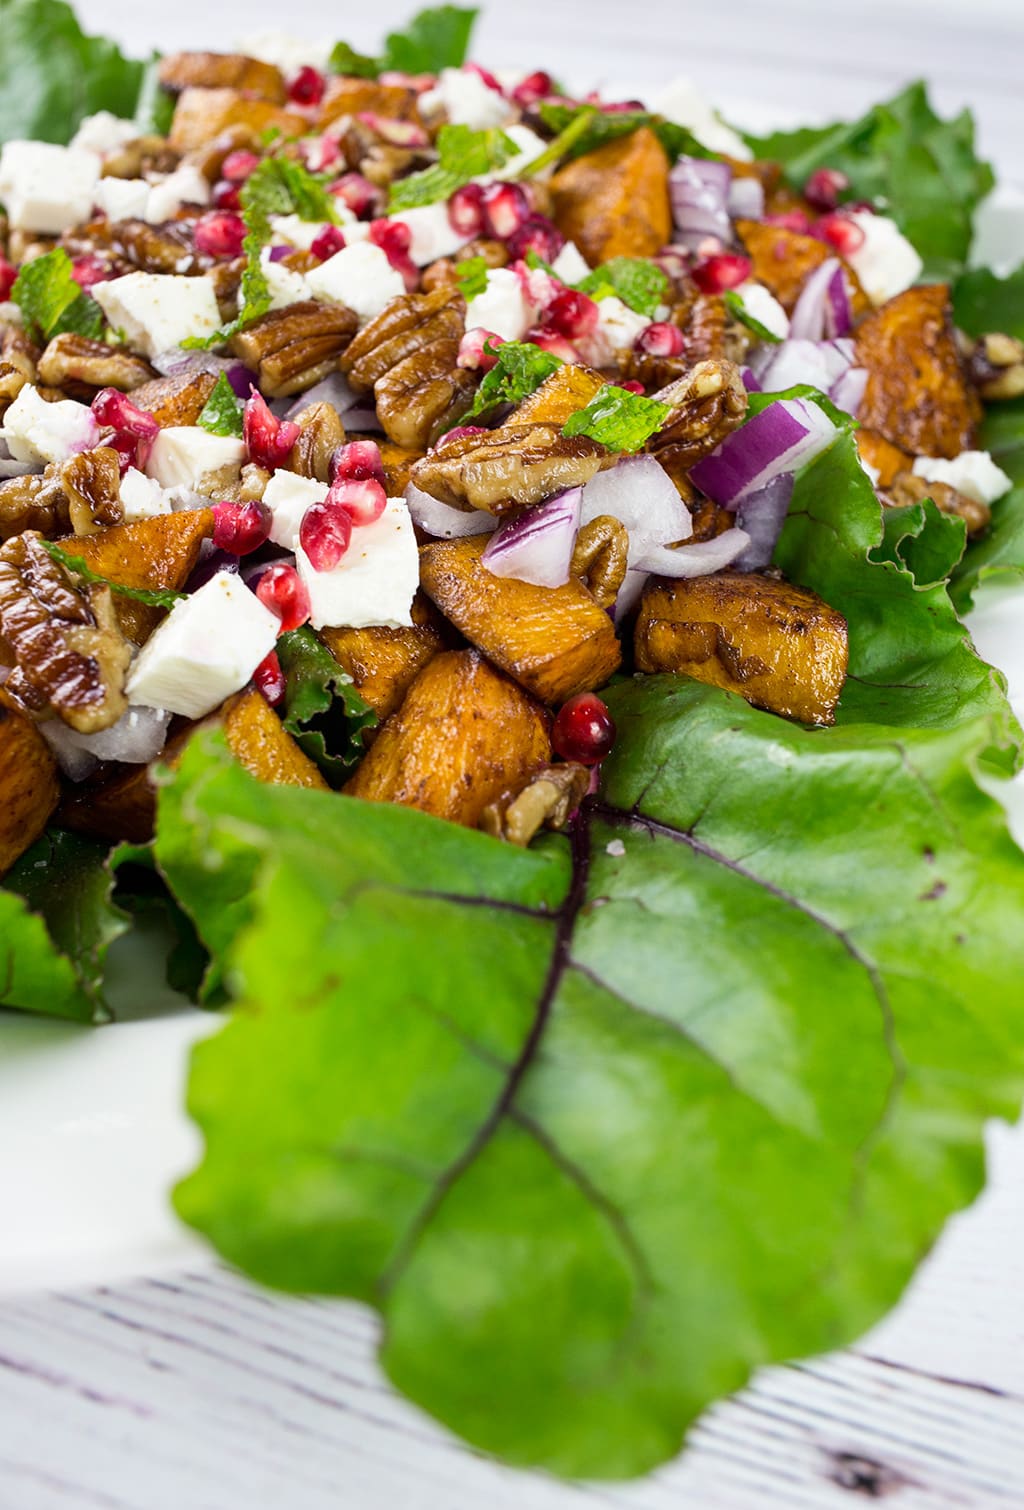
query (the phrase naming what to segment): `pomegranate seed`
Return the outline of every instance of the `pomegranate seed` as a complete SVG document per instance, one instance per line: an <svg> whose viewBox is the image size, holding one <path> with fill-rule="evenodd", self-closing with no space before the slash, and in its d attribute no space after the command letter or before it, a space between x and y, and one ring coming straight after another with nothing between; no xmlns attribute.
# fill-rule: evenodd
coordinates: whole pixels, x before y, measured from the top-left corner
<svg viewBox="0 0 1024 1510"><path fill-rule="evenodd" d="M217 210L201 216L196 223L193 235L196 252L221 260L230 260L242 255L242 244L248 230L241 216L229 211Z"/></svg>
<svg viewBox="0 0 1024 1510"><path fill-rule="evenodd" d="M211 194L211 203L218 209L239 212L241 208L240 189L238 184L224 180L219 180L213 187Z"/></svg>
<svg viewBox="0 0 1024 1510"><path fill-rule="evenodd" d="M260 577L255 590L260 602L280 619L280 633L287 633L299 627L308 620L311 610L309 594L295 567L285 563L277 563L270 566Z"/></svg>
<svg viewBox="0 0 1024 1510"><path fill-rule="evenodd" d="M300 426L293 422L278 419L272 412L259 391L254 390L245 405L243 417L243 436L249 460L257 463L272 471L285 461L301 432Z"/></svg>
<svg viewBox="0 0 1024 1510"><path fill-rule="evenodd" d="M483 211L482 207L484 191L480 184L470 183L459 188L450 197L447 204L448 219L453 229L460 234L470 237L478 236L483 230Z"/></svg>
<svg viewBox="0 0 1024 1510"><path fill-rule="evenodd" d="M72 276L83 290L87 290L99 282L107 280L110 275L108 270L97 256L87 255L74 261L72 265ZM0 287L0 292L5 299L7 295Z"/></svg>
<svg viewBox="0 0 1024 1510"><path fill-rule="evenodd" d="M327 496L326 504L342 508L349 514L353 525L364 526L375 522L384 512L387 502L385 488L377 480L368 478L363 479L341 478L332 485Z"/></svg>
<svg viewBox="0 0 1024 1510"><path fill-rule="evenodd" d="M584 293L566 288L556 295L546 312L546 320L557 333L572 340L577 340L593 333L599 323L600 311L597 302Z"/></svg>
<svg viewBox="0 0 1024 1510"><path fill-rule="evenodd" d="M497 361L497 354L495 349L487 351L487 345L496 348L504 344L503 338L482 327L475 327L465 332L461 340L457 357L457 367L485 372L491 370Z"/></svg>
<svg viewBox="0 0 1024 1510"><path fill-rule="evenodd" d="M269 536L273 517L270 508L259 500L245 503L221 502L213 505L214 520L213 541L215 547L237 556L248 555L267 542Z"/></svg>
<svg viewBox="0 0 1024 1510"><path fill-rule="evenodd" d="M221 179L236 184L244 182L251 174L259 164L260 160L256 154L246 149L237 149L228 153L221 166Z"/></svg>
<svg viewBox="0 0 1024 1510"><path fill-rule="evenodd" d="M559 710L552 727L552 745L557 754L566 760L594 766L604 759L613 747L616 735L615 723L605 703L591 691L571 697Z"/></svg>
<svg viewBox="0 0 1024 1510"><path fill-rule="evenodd" d="M711 295L718 294L737 287L749 278L751 271L751 262L747 257L736 254L724 253L707 258L693 269L692 276L698 287L703 293Z"/></svg>
<svg viewBox="0 0 1024 1510"><path fill-rule="evenodd" d="M328 186L328 192L340 200L348 210L358 218L363 219L370 217L377 213L383 204L383 191L359 173L351 172L343 175Z"/></svg>
<svg viewBox="0 0 1024 1510"><path fill-rule="evenodd" d="M550 96L554 91L554 84L550 74L543 71L535 71L522 80L512 91L512 100L522 108L527 108Z"/></svg>
<svg viewBox="0 0 1024 1510"><path fill-rule="evenodd" d="M548 262L553 262L565 245L565 238L552 222L541 214L531 214L508 240L508 249L513 258L524 258L529 250Z"/></svg>
<svg viewBox="0 0 1024 1510"><path fill-rule="evenodd" d="M390 261L407 255L411 245L411 232L409 227L404 221L382 218L371 221L368 241L384 250Z"/></svg>
<svg viewBox="0 0 1024 1510"><path fill-rule="evenodd" d="M488 88L504 97L504 91L497 77L489 70L474 62L469 62L464 65L464 71L476 74Z"/></svg>
<svg viewBox="0 0 1024 1510"><path fill-rule="evenodd" d="M334 168L342 159L341 148L336 138L327 134L308 139L299 145L306 166L310 171L320 173Z"/></svg>
<svg viewBox="0 0 1024 1510"><path fill-rule="evenodd" d="M437 82L435 74L411 74L398 70L384 70L378 77L378 82L382 85L387 85L410 89L419 95L435 87Z"/></svg>
<svg viewBox="0 0 1024 1510"><path fill-rule="evenodd" d="M326 88L326 81L323 74L310 65L303 65L288 85L288 99L294 103L304 106L315 106L321 102Z"/></svg>
<svg viewBox="0 0 1024 1510"><path fill-rule="evenodd" d="M659 357L676 357L681 356L685 348L684 338L679 328L669 322L654 322L639 333L634 344L634 350Z"/></svg>
<svg viewBox="0 0 1024 1510"><path fill-rule="evenodd" d="M487 427L469 425L453 427L442 436L435 446L429 448L430 453L437 450L440 446L466 438L471 436L488 433Z"/></svg>
<svg viewBox="0 0 1024 1510"><path fill-rule="evenodd" d="M118 455L119 473L122 478L130 468L137 467L141 470L144 466L152 442L138 440L125 434L115 434L103 439L104 446L115 451Z"/></svg>
<svg viewBox="0 0 1024 1510"><path fill-rule="evenodd" d="M108 387L100 390L94 397L91 404L92 413L101 426L110 426L121 435L135 439L152 439L158 434L160 426L152 414L139 408L123 393L116 389Z"/></svg>
<svg viewBox="0 0 1024 1510"><path fill-rule="evenodd" d="M849 178L841 171L825 167L814 171L807 180L804 187L804 197L816 210L829 211L836 209L840 194L849 188Z"/></svg>
<svg viewBox="0 0 1024 1510"><path fill-rule="evenodd" d="M330 480L332 484L339 481L356 481L373 480L386 489L387 481L380 450L378 444L372 440L351 441L336 448L330 460Z"/></svg>
<svg viewBox="0 0 1024 1510"><path fill-rule="evenodd" d="M410 149L426 148L429 144L429 139L423 128L413 122L389 118L372 112L359 112L356 117L358 121L376 134L387 144Z"/></svg>
<svg viewBox="0 0 1024 1510"><path fill-rule="evenodd" d="M607 114L643 112L646 108L643 102L634 99L614 102L603 102L600 107L603 113Z"/></svg>
<svg viewBox="0 0 1024 1510"><path fill-rule="evenodd" d="M520 228L530 213L530 206L526 194L517 183L493 183L484 189L482 199L483 227L487 235L499 240L507 240Z"/></svg>
<svg viewBox="0 0 1024 1510"><path fill-rule="evenodd" d="M349 547L353 526L353 519L347 509L329 501L311 505L304 515L300 525L299 542L314 569L319 572L329 572L337 566Z"/></svg>
<svg viewBox="0 0 1024 1510"><path fill-rule="evenodd" d="M615 385L623 390L635 394L642 395L646 392L643 383L635 379L633 380L624 380L619 382Z"/></svg>
<svg viewBox="0 0 1024 1510"><path fill-rule="evenodd" d="M814 228L816 234L827 242L843 256L849 256L863 246L866 238L864 230L845 214L837 211L820 218Z"/></svg>
<svg viewBox="0 0 1024 1510"><path fill-rule="evenodd" d="M257 689L272 707L276 707L284 703L287 687L286 682L277 653L272 650L254 671L252 679Z"/></svg>
<svg viewBox="0 0 1024 1510"><path fill-rule="evenodd" d="M764 223L792 231L801 234L811 234L811 224L809 218L803 211L794 210L782 213L767 215L763 217Z"/></svg>
<svg viewBox="0 0 1024 1510"><path fill-rule="evenodd" d="M321 261L327 260L345 247L346 243L344 235L341 229L334 225L327 225L317 235L312 242L310 247L311 253Z"/></svg>
<svg viewBox="0 0 1024 1510"><path fill-rule="evenodd" d="M578 351L565 337L552 330L535 327L527 332L523 340L557 356L562 361L571 364L579 363L581 359Z"/></svg>

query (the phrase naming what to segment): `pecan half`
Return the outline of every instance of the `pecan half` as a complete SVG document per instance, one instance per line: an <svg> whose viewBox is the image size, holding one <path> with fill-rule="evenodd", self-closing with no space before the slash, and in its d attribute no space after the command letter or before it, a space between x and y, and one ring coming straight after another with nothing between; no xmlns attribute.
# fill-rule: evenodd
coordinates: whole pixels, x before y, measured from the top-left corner
<svg viewBox="0 0 1024 1510"><path fill-rule="evenodd" d="M196 275L204 270L204 263L195 251L192 238L192 228L188 223L171 221L155 226L141 220L130 219L110 224L108 233L111 250L141 271L162 274Z"/></svg>
<svg viewBox="0 0 1024 1510"><path fill-rule="evenodd" d="M368 391L392 368L434 341L460 341L465 329L465 301L458 291L445 285L428 293L408 294L394 299L353 338L339 364L356 392Z"/></svg>
<svg viewBox="0 0 1024 1510"><path fill-rule="evenodd" d="M268 470L252 462L242 465L240 483L233 496L240 502L261 501L273 473Z"/></svg>
<svg viewBox="0 0 1024 1510"><path fill-rule="evenodd" d="M538 771L517 794L505 793L485 808L479 826L494 837L525 847L542 827L559 830L565 828L572 813L578 807L589 787L590 773L586 767L572 763L547 766Z"/></svg>
<svg viewBox="0 0 1024 1510"><path fill-rule="evenodd" d="M16 344L4 342L5 349L0 357L0 414L5 414L7 409L25 386L36 379L36 364L30 352L19 348Z"/></svg>
<svg viewBox="0 0 1024 1510"><path fill-rule="evenodd" d="M319 402L308 406L295 416L295 422L300 426L301 434L292 449L287 464L290 469L302 476L324 482L330 482L330 461L335 449L345 442L345 430L336 408L328 402Z"/></svg>
<svg viewBox="0 0 1024 1510"><path fill-rule="evenodd" d="M0 542L8 540L30 529L48 539L68 532L70 526L69 501L62 485L59 465L49 464L43 473L16 477L0 482Z"/></svg>
<svg viewBox="0 0 1024 1510"><path fill-rule="evenodd" d="M698 363L679 379L654 395L659 401L669 404L672 412L651 443L650 449L656 453L671 446L675 460L688 468L712 452L729 433L738 427L746 414L748 399L739 368L729 361L710 359Z"/></svg>
<svg viewBox="0 0 1024 1510"><path fill-rule="evenodd" d="M459 340L435 341L407 357L377 381L374 390L379 420L388 438L400 446L415 449L432 443L456 422L469 406L477 381L476 374L457 365Z"/></svg>
<svg viewBox="0 0 1024 1510"><path fill-rule="evenodd" d="M991 510L987 504L963 494L946 483L931 481L904 469L897 474L889 488L879 494L884 505L905 506L930 497L940 511L964 519L968 535L977 535L991 523Z"/></svg>
<svg viewBox="0 0 1024 1510"><path fill-rule="evenodd" d="M6 683L7 692L28 711L36 714L50 710L79 733L91 734L114 725L127 708L124 686L130 660L130 648L117 625L110 588L76 586L71 576L48 555L38 536L30 532L9 541L0 550L0 632L16 659L16 669Z"/></svg>
<svg viewBox="0 0 1024 1510"><path fill-rule="evenodd" d="M628 533L620 520L610 515L599 515L582 527L577 535L570 566L570 574L584 580L591 594L602 608L609 608L613 605L626 574L629 543Z"/></svg>
<svg viewBox="0 0 1024 1510"><path fill-rule="evenodd" d="M285 396L304 391L335 368L358 327L358 317L344 305L304 301L265 314L230 339L231 350L249 367L259 372L259 388L269 397Z"/></svg>
<svg viewBox="0 0 1024 1510"><path fill-rule="evenodd" d="M559 427L545 424L508 425L492 432L462 437L427 455L412 468L411 481L438 500L463 509L481 509L499 515L542 500L566 488L584 484L616 458L589 437L564 437Z"/></svg>
<svg viewBox="0 0 1024 1510"><path fill-rule="evenodd" d="M75 535L86 535L123 522L124 512L120 499L120 473L118 452L109 447L103 446L74 455L62 464L60 471L61 482L68 499L70 521Z"/></svg>
<svg viewBox="0 0 1024 1510"><path fill-rule="evenodd" d="M96 388L112 387L128 393L156 376L149 364L126 348L117 347L70 332L65 332L54 337L47 346L38 362L38 375L44 383L57 387L72 383L83 383Z"/></svg>

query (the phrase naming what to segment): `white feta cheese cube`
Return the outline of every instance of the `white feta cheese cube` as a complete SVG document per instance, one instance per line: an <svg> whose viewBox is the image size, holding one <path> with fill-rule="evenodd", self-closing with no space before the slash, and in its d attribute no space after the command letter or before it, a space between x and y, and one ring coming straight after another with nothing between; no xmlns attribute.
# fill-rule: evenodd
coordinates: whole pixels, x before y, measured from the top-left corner
<svg viewBox="0 0 1024 1510"><path fill-rule="evenodd" d="M327 228L329 223L306 220L295 214L270 216L270 221L273 233L272 241L276 246L285 243L297 250L310 250L314 241ZM338 201L336 208L338 222L343 230L347 241L349 236L348 225L358 223L355 216Z"/></svg>
<svg viewBox="0 0 1024 1510"><path fill-rule="evenodd" d="M36 465L63 461L73 454L99 445L99 428L89 407L72 400L46 401L31 384L26 384L7 410L1 433L13 459L18 462Z"/></svg>
<svg viewBox="0 0 1024 1510"><path fill-rule="evenodd" d="M609 296L598 300L599 318L597 330L613 349L632 347L638 335L652 323L650 318L633 310L616 296Z"/></svg>
<svg viewBox="0 0 1024 1510"><path fill-rule="evenodd" d="M1012 488L1012 480L992 459L990 452L977 450L963 452L953 460L918 456L913 463L913 473L931 482L945 483L963 495L983 504L991 505Z"/></svg>
<svg viewBox="0 0 1024 1510"><path fill-rule="evenodd" d="M263 501L272 512L273 516L270 538L273 542L289 550L294 550L298 542L300 525L306 510L313 504L325 501L329 485L279 468L272 476L263 494Z"/></svg>
<svg viewBox="0 0 1024 1510"><path fill-rule="evenodd" d="M94 204L113 221L144 218L151 190L148 181L140 178L121 179L112 177L107 177L99 179L94 192Z"/></svg>
<svg viewBox="0 0 1024 1510"><path fill-rule="evenodd" d="M211 196L210 185L205 176L192 164L182 163L178 168L151 187L145 211L145 219L152 224L159 224L172 218L183 205L208 205Z"/></svg>
<svg viewBox="0 0 1024 1510"><path fill-rule="evenodd" d="M125 522L129 523L171 512L173 507L173 497L154 479L148 477L136 468L132 467L127 469L120 481L119 495Z"/></svg>
<svg viewBox="0 0 1024 1510"><path fill-rule="evenodd" d="M461 68L443 68L435 87L420 96L420 106L427 114L443 108L451 124L463 124L478 130L501 125L507 121L511 112L509 104L498 92L490 88L474 70Z"/></svg>
<svg viewBox="0 0 1024 1510"><path fill-rule="evenodd" d="M567 284L577 284L587 277L591 269L574 242L568 241L563 247L551 265L556 276Z"/></svg>
<svg viewBox="0 0 1024 1510"><path fill-rule="evenodd" d="M530 128L520 123L514 123L505 127L505 133L513 142L517 149L516 155L507 161L499 173L485 176L489 178L512 178L523 168L543 153L548 144ZM553 164L550 168L540 170L540 177L545 177L553 171Z"/></svg>
<svg viewBox="0 0 1024 1510"><path fill-rule="evenodd" d="M172 426L161 429L153 441L146 465L146 474L166 489L185 488L208 497L227 492L237 480L245 454L244 441L232 437L215 435L198 426Z"/></svg>
<svg viewBox="0 0 1024 1510"><path fill-rule="evenodd" d="M273 29L266 29L244 37L239 44L239 50L246 56L277 66L288 76L298 72L303 66L312 66L325 74L328 70L334 43L326 38L316 41L298 37L292 33Z"/></svg>
<svg viewBox="0 0 1024 1510"><path fill-rule="evenodd" d="M176 604L145 644L131 671L126 690L132 704L161 709L193 719L204 717L246 684L259 664L275 646L281 622L259 600L236 573L219 572L194 594Z"/></svg>
<svg viewBox="0 0 1024 1510"><path fill-rule="evenodd" d="M707 100L689 78L681 76L672 81L654 101L653 109L668 120L689 130L706 149L744 161L752 160L752 151L739 135L719 118Z"/></svg>
<svg viewBox="0 0 1024 1510"><path fill-rule="evenodd" d="M533 323L535 310L526 297L520 279L513 270L506 268L488 270L486 289L469 302L466 314L466 330L482 328L507 340L520 340Z"/></svg>
<svg viewBox="0 0 1024 1510"><path fill-rule="evenodd" d="M789 335L790 321L783 307L766 286L754 280L748 280L737 287L736 292L748 314L781 340L785 340Z"/></svg>
<svg viewBox="0 0 1024 1510"><path fill-rule="evenodd" d="M419 580L419 562L413 523L403 498L388 499L384 513L372 524L353 528L350 546L337 567L328 572L317 572L300 546L296 552L296 568L310 595L312 626L316 629L327 627L406 627L412 624L411 608Z"/></svg>
<svg viewBox="0 0 1024 1510"><path fill-rule="evenodd" d="M275 310L284 308L291 304L308 300L311 294L304 275L271 259L268 248L261 253L261 263L271 298L270 309Z"/></svg>
<svg viewBox="0 0 1024 1510"><path fill-rule="evenodd" d="M347 246L306 275L306 283L313 298L346 305L365 323L406 291L402 274L392 268L383 249L365 241Z"/></svg>
<svg viewBox="0 0 1024 1510"><path fill-rule="evenodd" d="M113 151L128 142L137 139L141 133L138 125L134 120L120 118L105 109L84 117L69 144L71 148L90 151L101 156Z"/></svg>
<svg viewBox="0 0 1024 1510"><path fill-rule="evenodd" d="M921 257L892 219L866 211L849 211L849 217L864 233L864 242L858 249L844 254L872 303L878 306L912 286L922 272L923 264Z"/></svg>
<svg viewBox="0 0 1024 1510"><path fill-rule="evenodd" d="M187 338L211 336L221 325L220 315L212 283L208 278L133 272L118 278L95 284L90 291L112 326L123 330L128 344L150 357L179 345Z"/></svg>
<svg viewBox="0 0 1024 1510"><path fill-rule="evenodd" d="M6 142L0 154L0 198L5 204L9 223L12 228L52 235L57 235L89 218L101 164L95 153L42 142L13 140Z"/></svg>
<svg viewBox="0 0 1024 1510"><path fill-rule="evenodd" d="M405 224L412 235L409 252L411 259L418 267L424 267L440 258L453 256L472 238L454 229L449 220L446 201L413 208L390 218Z"/></svg>

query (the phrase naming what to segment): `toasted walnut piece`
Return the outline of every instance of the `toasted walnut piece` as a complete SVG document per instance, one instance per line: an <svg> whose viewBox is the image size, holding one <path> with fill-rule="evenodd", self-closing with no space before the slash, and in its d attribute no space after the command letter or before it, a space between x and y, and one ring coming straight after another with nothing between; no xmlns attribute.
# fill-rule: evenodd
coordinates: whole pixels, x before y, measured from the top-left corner
<svg viewBox="0 0 1024 1510"><path fill-rule="evenodd" d="M120 470L118 453L111 448L103 446L74 455L60 466L61 483L68 499L70 521L75 535L84 536L123 522L124 512L120 499Z"/></svg>
<svg viewBox="0 0 1024 1510"><path fill-rule="evenodd" d="M729 433L740 425L747 411L748 398L739 369L735 364L722 360L710 360L699 363L674 383L654 395L659 401L670 405L672 413L649 444L656 455L663 449L671 447L676 461L688 468L713 451Z"/></svg>
<svg viewBox="0 0 1024 1510"><path fill-rule="evenodd" d="M975 343L967 343L968 371L980 394L987 401L1003 401L1019 397L1024 393L1024 342L1003 333L990 333L982 337Z"/></svg>
<svg viewBox="0 0 1024 1510"><path fill-rule="evenodd" d="M486 510L499 516L523 506L537 503L566 488L587 483L598 471L613 463L616 457L587 436L564 437L559 429L547 424L523 425L510 424L490 433L465 436L436 448L412 468L411 481L435 498L458 508Z"/></svg>
<svg viewBox="0 0 1024 1510"><path fill-rule="evenodd" d="M56 245L56 237L41 236L31 231L15 229L9 233L7 252L9 260L16 266L44 255Z"/></svg>
<svg viewBox="0 0 1024 1510"><path fill-rule="evenodd" d="M12 361L0 360L0 417L6 414L7 410L23 389L32 379L24 370L23 366Z"/></svg>
<svg viewBox="0 0 1024 1510"><path fill-rule="evenodd" d="M187 87L179 95L170 132L170 146L180 154L199 148L231 127L240 126L249 130L258 140L269 130L276 129L284 139L297 138L309 132L309 120L297 112L284 109L268 100L255 98L237 89Z"/></svg>
<svg viewBox="0 0 1024 1510"><path fill-rule="evenodd" d="M930 498L941 512L963 518L969 535L976 535L985 530L991 521L991 509L987 504L961 493L948 484L928 480L908 470L899 472L881 496L884 505L903 506Z"/></svg>
<svg viewBox="0 0 1024 1510"><path fill-rule="evenodd" d="M431 444L456 423L469 406L477 383L477 374L457 366L459 340L436 340L402 360L376 382L374 392L379 420L387 436L398 445L415 448Z"/></svg>
<svg viewBox="0 0 1024 1510"><path fill-rule="evenodd" d="M132 401L136 406L151 414L161 428L180 426L195 426L216 382L215 374L203 371L186 371L169 376L155 378L132 391Z"/></svg>
<svg viewBox="0 0 1024 1510"><path fill-rule="evenodd" d="M72 577L48 555L37 534L29 532L7 542L0 550L0 633L15 656L18 672L7 681L7 691L34 713L46 707L78 732L88 734L113 726L127 708L124 686L130 660L130 647L117 625L110 589L76 585Z"/></svg>
<svg viewBox="0 0 1024 1510"><path fill-rule="evenodd" d="M27 530L33 531L47 538L66 532L70 524L69 501L62 484L59 465L49 464L43 473L16 477L0 482L0 542L5 541Z"/></svg>
<svg viewBox="0 0 1024 1510"><path fill-rule="evenodd" d="M355 170L377 187L385 189L397 178L432 163L434 155L429 148L402 145L387 140L383 133L367 120L355 118L350 120L340 139L340 146L348 166Z"/></svg>
<svg viewBox="0 0 1024 1510"><path fill-rule="evenodd" d="M537 772L517 794L506 793L487 807L481 817L480 827L492 836L525 847L542 827L562 831L567 825L570 817L587 793L591 773L586 767L572 763L548 766Z"/></svg>
<svg viewBox="0 0 1024 1510"><path fill-rule="evenodd" d="M482 238L467 243L451 257L440 258L424 269L421 281L423 292L430 292L443 285L458 287L458 268L461 263L482 256L488 268L506 267L510 259L507 249L502 242Z"/></svg>
<svg viewBox="0 0 1024 1510"><path fill-rule="evenodd" d="M5 700L0 687L0 792L4 793L0 806L0 877L41 834L59 799L60 790L54 756L33 722Z"/></svg>
<svg viewBox="0 0 1024 1510"><path fill-rule="evenodd" d="M394 299L353 338L339 364L357 393L368 391L394 366L435 340L460 340L465 328L465 301L459 292L443 286L429 293L409 294Z"/></svg>
<svg viewBox="0 0 1024 1510"><path fill-rule="evenodd" d="M629 539L627 531L621 521L610 515L599 515L583 526L578 533L571 560L570 573L582 579L600 607L607 609L613 605L626 574Z"/></svg>
<svg viewBox="0 0 1024 1510"><path fill-rule="evenodd" d="M344 305L305 301L265 314L231 338L231 351L258 373L260 390L269 397L285 396L304 391L337 366L339 357L349 344L358 327L358 317Z"/></svg>
<svg viewBox="0 0 1024 1510"><path fill-rule="evenodd" d="M203 271L204 264L195 252L190 224L172 221L156 226L141 220L129 219L112 223L109 228L111 249L139 270L159 274L197 275Z"/></svg>
<svg viewBox="0 0 1024 1510"><path fill-rule="evenodd" d="M87 384L95 388L112 387L128 393L156 376L149 364L126 348L117 347L70 332L58 334L49 343L38 362L38 376L44 383L60 388L71 382Z"/></svg>
<svg viewBox="0 0 1024 1510"><path fill-rule="evenodd" d="M144 176L148 173L169 174L179 165L180 155L165 138L155 134L146 134L132 140L115 149L104 157L101 173L101 177L135 178Z"/></svg>
<svg viewBox="0 0 1024 1510"><path fill-rule="evenodd" d="M183 52L163 57L159 66L159 80L162 87L172 93L177 94L190 87L213 89L234 88L281 105L287 97L282 71L276 66L241 54L224 54L209 52Z"/></svg>
<svg viewBox="0 0 1024 1510"><path fill-rule="evenodd" d="M240 482L235 495L240 502L261 501L272 475L271 472L255 463L248 463L242 466Z"/></svg>
<svg viewBox="0 0 1024 1510"><path fill-rule="evenodd" d="M331 403L319 402L308 406L295 416L295 422L300 425L301 433L288 458L287 467L302 476L326 483L330 481L330 461L335 449L345 442L345 430L337 410Z"/></svg>

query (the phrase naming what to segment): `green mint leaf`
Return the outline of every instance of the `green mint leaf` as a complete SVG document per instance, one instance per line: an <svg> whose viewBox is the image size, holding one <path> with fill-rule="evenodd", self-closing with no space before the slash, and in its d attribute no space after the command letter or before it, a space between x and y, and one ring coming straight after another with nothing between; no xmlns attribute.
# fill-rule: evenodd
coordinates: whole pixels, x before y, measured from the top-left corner
<svg viewBox="0 0 1024 1510"><path fill-rule="evenodd" d="M727 309L761 341L766 343L777 344L781 342L782 338L749 313L739 293L734 288L725 291L722 297Z"/></svg>
<svg viewBox="0 0 1024 1510"><path fill-rule="evenodd" d="M631 309L647 317L653 317L659 306L665 303L670 291L670 283L666 273L648 258L614 257L596 268L575 287L599 300L609 296L616 296Z"/></svg>
<svg viewBox="0 0 1024 1510"><path fill-rule="evenodd" d="M520 151L513 140L498 128L474 129L465 125L446 125L440 128L437 139L438 162L419 172L397 180L391 186L389 198L389 213L396 213L447 199L458 188L485 174L497 172Z"/></svg>
<svg viewBox="0 0 1024 1510"><path fill-rule="evenodd" d="M175 97L161 86L159 79L160 54L155 52L145 64L134 115L140 134L169 135L176 102Z"/></svg>
<svg viewBox="0 0 1024 1510"><path fill-rule="evenodd" d="M212 434L241 438L243 431L243 406L230 384L225 373L221 372L198 418L197 424Z"/></svg>
<svg viewBox="0 0 1024 1510"><path fill-rule="evenodd" d="M55 561L87 584L108 588L115 594L149 606L171 609L187 595L170 589L146 589L129 587L102 576L89 567L84 559L65 549L53 541L41 540L40 544Z"/></svg>
<svg viewBox="0 0 1024 1510"><path fill-rule="evenodd" d="M530 269L542 271L551 277L558 278L552 265L543 258L533 249L529 248L526 252L524 260Z"/></svg>
<svg viewBox="0 0 1024 1510"><path fill-rule="evenodd" d="M382 70L395 70L412 74L436 74L446 67L459 67L465 62L475 21L478 14L477 9L443 5L425 9L414 16L404 29L388 35L381 64Z"/></svg>
<svg viewBox="0 0 1024 1510"><path fill-rule="evenodd" d="M27 329L42 343L68 330L97 340L103 332L104 320L100 306L83 291L72 275L72 259L62 247L55 247L50 251L33 259L22 267L12 288L10 298L20 306Z"/></svg>
<svg viewBox="0 0 1024 1510"><path fill-rule="evenodd" d="M364 752L364 732L375 727L378 721L375 713L358 694L349 675L311 629L304 627L279 637L277 651L287 681L283 725L332 785L340 786L351 773Z"/></svg>
<svg viewBox="0 0 1024 1510"><path fill-rule="evenodd" d="M563 364L560 358L531 344L508 341L496 347L487 342L487 351L498 356L495 365L483 378L469 410L459 419L458 424L468 423L480 416L489 416L499 405L519 403L537 389L541 383Z"/></svg>
<svg viewBox="0 0 1024 1510"><path fill-rule="evenodd" d="M488 265L484 256L476 256L456 264L455 271L459 289L467 303L485 291L487 284Z"/></svg>
<svg viewBox="0 0 1024 1510"><path fill-rule="evenodd" d="M333 48L328 65L331 72L341 76L375 79L381 71L381 64L379 60L357 52L347 43L339 41Z"/></svg>
<svg viewBox="0 0 1024 1510"><path fill-rule="evenodd" d="M566 436L588 436L613 451L631 453L639 450L662 425L671 411L670 406L659 401L607 384L598 391L585 407L572 414L563 426L562 434Z"/></svg>
<svg viewBox="0 0 1024 1510"><path fill-rule="evenodd" d="M802 399L815 403L827 416L838 429L847 433L857 427L857 422L844 411L840 410L828 397L819 390L807 384L799 384L778 392L755 391L748 394L748 407L744 422L779 400Z"/></svg>
<svg viewBox="0 0 1024 1510"><path fill-rule="evenodd" d="M601 112L588 105L571 106L545 103L540 106L542 121L558 136L571 130L580 119L586 120L586 127L569 137L560 155L572 160L630 134L643 127L651 129L658 138L672 164L682 155L706 158L715 155L700 144L690 131L648 111Z"/></svg>

